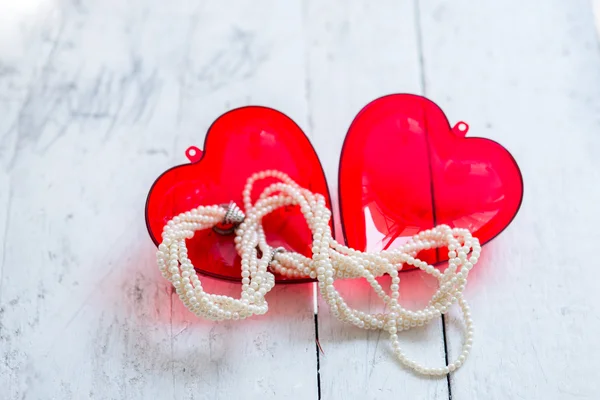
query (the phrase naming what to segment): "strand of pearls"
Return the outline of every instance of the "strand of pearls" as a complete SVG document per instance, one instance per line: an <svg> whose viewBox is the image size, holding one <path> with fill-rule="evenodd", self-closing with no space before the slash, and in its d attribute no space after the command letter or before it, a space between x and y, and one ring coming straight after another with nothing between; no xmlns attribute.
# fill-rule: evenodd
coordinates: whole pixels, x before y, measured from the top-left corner
<svg viewBox="0 0 600 400"><path fill-rule="evenodd" d="M468 274L478 260L481 248L478 240L465 229L451 228L444 225L419 233L399 248L377 253L361 252L342 245L333 239L330 227L331 212L326 206L325 198L299 186L285 174L278 171L263 171L250 177L242 193L245 213L233 205L226 208L221 206L200 206L173 218L164 228L162 241L157 252L157 263L164 277L171 281L183 303L197 316L214 320L236 320L266 313L269 306L264 296L275 286L275 277L271 270L286 277L310 277L317 280L320 292L336 318L363 329L382 329L388 332L394 353L403 365L423 375L442 376L459 368L468 356L473 341L473 325L469 307L463 296ZM193 237L195 231L214 227L224 221L241 221L236 230L235 245L241 259L242 289L240 299L205 292L188 256L185 240ZM427 324L446 312L456 302L463 313L466 329L466 336L461 353L454 362L440 368L425 367L407 357L400 347L398 332ZM312 258L296 253L273 248L268 245L261 220L275 210L289 205L298 205L313 235ZM416 311L406 309L398 303L400 279L398 272L404 264L415 266L438 279L439 286L426 307ZM386 313L371 314L349 307L334 286L334 280L343 278L365 278L377 295L386 305ZM416 257L419 251L447 246L449 259L447 270L442 272ZM251 196L254 182L269 177L275 178L279 181L268 186L253 204ZM385 274L391 275L391 284L387 293L376 278Z"/></svg>

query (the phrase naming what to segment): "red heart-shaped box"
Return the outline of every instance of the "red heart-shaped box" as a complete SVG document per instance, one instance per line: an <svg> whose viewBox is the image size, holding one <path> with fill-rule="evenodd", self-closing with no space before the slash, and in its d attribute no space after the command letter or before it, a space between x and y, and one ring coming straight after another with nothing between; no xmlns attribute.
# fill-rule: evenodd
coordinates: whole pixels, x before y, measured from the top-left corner
<svg viewBox="0 0 600 400"><path fill-rule="evenodd" d="M464 138L469 126L461 121L452 129L442 109L424 97L406 94L395 94L378 99L365 106L352 123L345 140L339 167L339 192L343 231L348 246L360 250L377 251L396 247L418 232L442 224L469 229L483 243L492 239L512 221L520 206L523 194L523 181L518 165L508 151L496 142L481 138ZM241 205L241 193L248 176L270 168L286 172L302 186L324 195L330 208L330 199L324 174L315 151L302 131L290 118L273 109L253 106L233 110L219 117L210 128L206 136L204 155L198 148L190 147L187 154L192 163L172 168L158 178L149 192L146 208L146 220L151 237L158 245L165 224L176 215L199 205L227 204L232 200ZM240 281L239 258L234 248L233 235L223 236L209 229L197 233L189 242L189 255L198 272L230 280ZM269 243L273 246L282 246L309 256L311 252L311 234L297 207L289 207L267 216L263 221ZM447 259L445 249L420 253L420 258L432 264ZM310 279L276 277L279 282L302 282ZM273 180L266 180L254 190L259 191Z"/></svg>
<svg viewBox="0 0 600 400"><path fill-rule="evenodd" d="M300 185L325 196L328 208L331 208L329 192L322 167L312 145L303 132L290 118L275 110L266 107L250 106L233 110L220 116L207 131L203 154L198 148L190 147L186 153L191 163L175 167L165 172L156 180L149 193L146 206L146 220L149 232L156 245L160 243L163 228L170 219L179 214L201 205L227 204L232 201L242 206L242 192L247 180L253 173L271 169L282 171L287 174ZM188 240L188 255L196 269L203 274L225 279L240 281L240 259L235 249L234 235L223 235L208 229L196 232L194 239ZM298 207L288 207L276 211L263 219L263 223L268 242L275 247L280 246L310 256L312 236ZM267 186L275 181L271 178L256 183L253 195L257 195ZM277 277L277 281L294 282L303 282L311 279Z"/></svg>
<svg viewBox="0 0 600 400"><path fill-rule="evenodd" d="M465 138L468 128L466 123L460 122L452 129L442 110L434 103L424 97L407 94L394 94L377 99L363 108L351 124L343 146L339 171L339 192L341 217L344 234L348 246L360 250L377 251L396 247L418 232L441 224L468 229L484 244L506 228L515 216L521 204L523 193L523 180L516 161L506 149L492 140L480 138ZM447 260L447 249L420 253L418 257L430 263Z"/></svg>

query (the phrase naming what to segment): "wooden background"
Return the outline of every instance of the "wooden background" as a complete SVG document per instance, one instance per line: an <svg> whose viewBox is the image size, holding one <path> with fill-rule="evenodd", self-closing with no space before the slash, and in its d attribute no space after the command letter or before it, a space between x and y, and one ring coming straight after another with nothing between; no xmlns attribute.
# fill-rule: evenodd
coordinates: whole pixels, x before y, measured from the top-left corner
<svg viewBox="0 0 600 400"><path fill-rule="evenodd" d="M600 383L596 363L600 357L599 263L600 233L600 54L591 3L583 0L361 0L345 1L27 0L0 2L0 399L466 399L599 399ZM471 135L491 138L504 144L519 161L525 180L525 201L513 225L486 247L466 290L477 328L472 354L462 369L445 379L426 379L410 373L394 362L386 335L351 328L332 319L321 301L315 319L312 285L278 286L268 297L270 313L247 321L215 324L194 319L173 296L154 264L154 248L146 231L143 215L145 197L152 182L165 168L184 162L187 145L201 145L208 125L224 111L247 104L271 105L292 117L308 134L324 164L332 193L336 193L338 158L345 132L357 111L374 98L393 92L422 93L439 103L452 121L468 121ZM440 367L445 359L441 322L401 336L410 356ZM403 275L402 297L407 304L422 304L433 283L417 273ZM379 307L365 286L338 284L355 299L350 303L374 310ZM455 357L461 338L458 320L446 319L448 356ZM238 294L239 286L206 279L209 290ZM317 333L325 354L317 354L315 343Z"/></svg>

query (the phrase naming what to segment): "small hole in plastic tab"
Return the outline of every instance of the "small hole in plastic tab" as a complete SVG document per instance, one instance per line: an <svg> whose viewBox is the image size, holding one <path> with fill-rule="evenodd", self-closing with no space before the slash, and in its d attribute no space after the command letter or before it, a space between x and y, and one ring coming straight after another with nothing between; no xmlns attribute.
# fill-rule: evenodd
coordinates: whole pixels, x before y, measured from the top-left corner
<svg viewBox="0 0 600 400"><path fill-rule="evenodd" d="M186 151L186 157L188 158L190 162L194 163L200 160L202 156L202 151L198 148L195 146L190 146Z"/></svg>
<svg viewBox="0 0 600 400"><path fill-rule="evenodd" d="M462 121L460 121L454 126L453 130L456 135L464 137L467 133L469 129L469 125L466 123Z"/></svg>

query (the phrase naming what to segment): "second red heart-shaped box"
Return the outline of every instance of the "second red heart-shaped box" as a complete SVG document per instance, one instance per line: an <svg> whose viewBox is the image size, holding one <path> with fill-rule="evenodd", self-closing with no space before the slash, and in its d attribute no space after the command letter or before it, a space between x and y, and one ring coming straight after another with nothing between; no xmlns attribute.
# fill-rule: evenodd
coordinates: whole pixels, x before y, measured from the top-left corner
<svg viewBox="0 0 600 400"><path fill-rule="evenodd" d="M378 251L400 245L410 236L439 224L468 228L483 244L496 236L510 223L518 211L523 193L523 183L517 163L507 150L497 143L487 139L464 137L468 129L468 124L458 123L453 129L440 108L428 99L417 95L397 94L379 98L363 108L351 125L344 142L339 169L339 199L345 240L350 247L360 250ZM247 178L254 173L273 168L286 173L300 185L325 196L331 208L327 183L317 155L304 133L290 118L271 108L252 106L230 111L217 119L206 134L204 152L191 146L186 153L191 163L175 167L162 174L154 183L147 198L146 219L149 232L154 242L159 243L163 227L175 215L201 205L224 204L234 201L241 206L241 194ZM240 280L239 258L236 254L232 235L221 235L211 230L197 232L188 245L190 258L197 270L202 273L229 280ZM290 207L276 212L265 219L264 226L269 244L310 255L311 235L298 209ZM430 264L445 260L444 251L418 255ZM277 277L277 281L300 282L309 280L301 277L287 278ZM270 182L266 181L256 188L257 193Z"/></svg>
<svg viewBox="0 0 600 400"><path fill-rule="evenodd" d="M345 239L349 246L361 250L378 251L397 247L422 230L443 224L453 227L466 228L483 244L492 239L508 226L519 209L523 194L523 182L517 162L506 149L492 140L481 138L466 138L468 124L459 121L453 128L440 107L424 97L406 94L397 94L379 98L363 108L351 124L344 143L339 169L339 188L340 208ZM419 258L430 263L447 260L447 251L440 249L420 254Z"/></svg>

